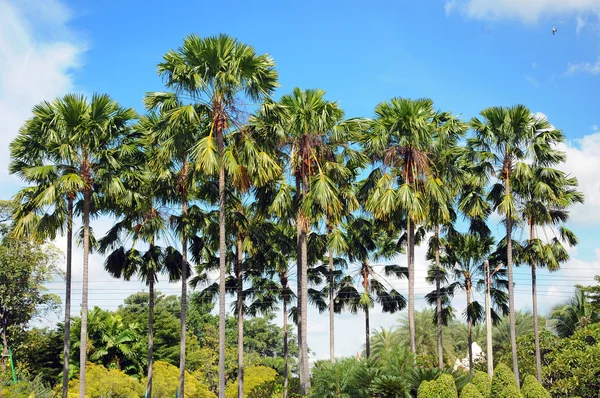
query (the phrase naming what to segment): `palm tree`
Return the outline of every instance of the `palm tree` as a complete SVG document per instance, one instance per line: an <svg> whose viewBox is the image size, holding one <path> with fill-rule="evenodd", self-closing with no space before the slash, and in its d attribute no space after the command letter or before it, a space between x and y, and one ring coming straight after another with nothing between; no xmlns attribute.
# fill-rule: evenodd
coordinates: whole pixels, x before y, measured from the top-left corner
<svg viewBox="0 0 600 398"><path fill-rule="evenodd" d="M92 211L92 197L97 193L111 198L124 192L123 185L115 171L124 166L120 143L126 138L130 129L130 122L137 117L136 111L122 107L107 95L94 94L90 102L83 95L68 94L50 103L45 102L34 108L34 121L23 129L13 148L13 170L19 170L20 155L26 164L34 159L37 167L28 169L28 178L33 181L43 179L44 174L50 172L55 168L57 172L57 186L63 187L60 192L82 196L83 247L83 284L82 299L81 344L85 347L87 336L88 287L88 272L90 245L90 215ZM84 398L87 354L86 350L80 350L80 396ZM56 195L47 194L42 198L36 198L35 206L50 206L56 204ZM23 156L22 151L26 149L29 144L34 153L33 157ZM40 142L45 142L45 149L40 148Z"/></svg>
<svg viewBox="0 0 600 398"><path fill-rule="evenodd" d="M137 361L137 353L134 348L135 343L139 340L139 327L135 324L124 325L120 315L110 314L104 320L101 325L99 340L95 342L94 352L91 356L92 360L102 362L106 367L110 368L123 369L123 359L133 362Z"/></svg>
<svg viewBox="0 0 600 398"><path fill-rule="evenodd" d="M591 323L600 321L600 315L590 304L585 292L585 290L578 288L573 296L565 301L554 306L550 314L550 322L553 329L559 337L564 338L571 336L579 329Z"/></svg>
<svg viewBox="0 0 600 398"><path fill-rule="evenodd" d="M451 233L444 244L444 253L442 261L447 268L453 271L456 280L445 288L452 297L458 289L466 293L466 308L464 313L467 323L469 370L471 377L473 376L472 327L484 319L484 306L477 300L473 300L473 290L477 290L485 286L485 274L483 262L487 259L494 243L493 238L469 234ZM502 277L503 273L497 272L492 279L493 286L491 291L495 307L502 312L507 312L504 292L506 285L506 280ZM492 318L499 319L497 313L492 310Z"/></svg>
<svg viewBox="0 0 600 398"><path fill-rule="evenodd" d="M484 109L481 113L482 119L473 118L471 122L475 135L466 142L469 149L467 159L481 168L488 177L496 176L497 180L491 189L489 196L495 208L505 219L506 231L506 264L508 275L509 315L511 326L511 346L513 361L513 369L517 383L520 383L516 344L513 266L513 249L512 238L513 226L517 217L517 197L511 185L515 172L520 169L527 159L531 159L534 164L547 164L556 161L555 154L536 146L537 139L549 131L550 125L545 118L536 117L529 109L522 105L517 105L512 107L495 107Z"/></svg>
<svg viewBox="0 0 600 398"><path fill-rule="evenodd" d="M268 96L277 86L277 75L272 58L268 55L258 55L252 47L244 44L229 36L222 34L218 36L202 38L196 35L186 37L182 46L176 51L172 50L165 54L163 61L158 66L158 72L166 81L166 86L185 95L194 102L202 104L209 117L209 134L193 145L191 152L198 162L200 168L209 174L214 174L218 169L219 183L220 238L219 243L219 251L225 254L225 174L226 170L236 178L240 176L241 171L231 151L225 148L225 134L242 124L240 103L244 97L256 102ZM220 347L219 363L220 375L219 397L224 397L225 389L225 289L226 260L224 255L220 255L221 300L219 305L220 321L219 325ZM179 395L183 396L184 387L185 349L184 336L182 338ZM182 337L186 325L182 323Z"/></svg>
<svg viewBox="0 0 600 398"><path fill-rule="evenodd" d="M406 299L384 279L371 263L371 260L392 258L397 253L395 242L389 238L385 232L378 230L372 220L365 218L357 218L350 221L344 228L346 232L345 240L347 245L347 253L349 261L359 263L359 267L356 273L348 275L341 280L336 299L335 311L339 313L346 308L355 314L361 309L365 315L365 340L366 356L370 357L370 327L369 310L377 301L382 307L383 312L394 313L406 307ZM395 265L385 265L381 267L383 276L405 277L407 268ZM355 279L360 280L360 290L355 287Z"/></svg>
<svg viewBox="0 0 600 398"><path fill-rule="evenodd" d="M577 237L563 225L568 218L568 208L574 204L583 202L583 195L576 190L578 180L566 176L563 172L549 167L535 166L524 166L519 172L515 180L515 189L520 195L519 212L527 223L529 231L529 239L523 244L522 261L530 266L532 274L532 296L534 327L534 338L536 358L536 366L538 381L542 381L541 356L539 338L539 325L537 319L537 294L536 271L537 267L545 267L551 272L559 269L561 263L568 261L569 257L567 250L563 246L563 242L573 246L577 244ZM553 148L557 140L562 140L562 134L555 132L550 143L542 143L547 151L557 151ZM550 240L542 241L541 236L551 236ZM561 153L554 155L560 157Z"/></svg>
<svg viewBox="0 0 600 398"><path fill-rule="evenodd" d="M443 140L435 140L433 148L433 154L431 158L432 172L426 184L427 196L427 222L433 227L434 233L430 241L430 251L433 250L433 257L435 268L434 272L436 289L435 293L436 315L436 321L438 337L438 365L439 369L444 369L443 348L443 334L444 318L443 297L441 289L441 282L442 272L440 258L440 226L451 226L457 217L454 210L455 199L460 192L458 188L463 184L465 172L459 167L459 161L464 149L457 145L457 140L461 138L466 128L464 124L457 121L444 124L444 128L450 128L452 134L446 134Z"/></svg>
<svg viewBox="0 0 600 398"><path fill-rule="evenodd" d="M66 398L68 394L70 347L71 311L72 248L74 205L75 195L71 192L61 193L62 186L56 184L58 176L54 172L47 174L43 180L26 179L29 183L34 185L20 190L13 199L19 204L14 210L14 232L16 236L21 237L28 236L40 241L51 240L55 239L57 233L66 234L67 242L66 246L65 299L65 312L63 350L63 368L62 397ZM24 177L28 173L27 169L38 167L36 159L29 163L25 163L25 156L38 155L34 152L25 150L26 146L20 146L27 143L18 142L25 136L19 136L10 144L13 152L13 158L18 157L18 161L11 164L11 173L17 173ZM53 204L49 206L38 206L34 204L49 194L50 196L54 195Z"/></svg>
<svg viewBox="0 0 600 398"><path fill-rule="evenodd" d="M164 215L153 204L155 198L156 186L153 182L153 174L150 169L140 170L141 176L129 181L134 183L127 188L143 193L143 197L132 206L124 206L117 200L113 207L112 212L121 218L108 232L106 236L99 241L99 252L105 254L110 251L105 260L105 268L113 277L128 280L135 274L148 285L149 290L148 303L148 341L147 384L146 393L147 397L152 397L154 332L154 318L155 284L160 273L168 273L170 281L177 281L181 276L181 254L173 247L162 248L156 244L158 239L168 240L168 224ZM149 245L146 251L141 251L136 248L137 244ZM126 247L127 239L131 239L131 248ZM140 162L146 162L144 155Z"/></svg>
<svg viewBox="0 0 600 398"><path fill-rule="evenodd" d="M334 160L335 149L341 142L345 143L348 129L355 124L342 120L344 115L336 102L331 102L324 99L325 92L321 90L302 90L296 87L291 94L282 96L278 103L266 103L261 110L261 121L266 128L273 130L280 135L281 148L280 152L282 157L289 160L289 169L295 180L296 194L296 213L298 277L298 304L297 313L299 321L298 335L299 347L299 374L302 394L307 395L310 389L307 337L308 263L307 238L311 222L316 218L315 209L327 209L324 214L333 214L339 212L342 206L339 200L338 190L333 181L326 172L325 163Z"/></svg>
<svg viewBox="0 0 600 398"><path fill-rule="evenodd" d="M455 121L449 114L435 111L433 101L429 99L414 100L401 98L394 98L387 102L381 102L375 109L375 116L367 133L362 139L365 150L376 166L382 166L375 169L369 177L378 180L371 183L372 189L365 204L367 210L371 211L377 219L389 220L398 223L398 212L403 213L406 218L406 230L408 277L408 315L410 335L410 351L416 353L414 321L414 293L415 285L414 274L415 226L426 220L427 214L427 206L425 198L425 185L428 185L428 194L441 195L441 184L435 184L430 179L432 166L430 158L435 140L445 141L446 137L459 133L459 129L451 128Z"/></svg>

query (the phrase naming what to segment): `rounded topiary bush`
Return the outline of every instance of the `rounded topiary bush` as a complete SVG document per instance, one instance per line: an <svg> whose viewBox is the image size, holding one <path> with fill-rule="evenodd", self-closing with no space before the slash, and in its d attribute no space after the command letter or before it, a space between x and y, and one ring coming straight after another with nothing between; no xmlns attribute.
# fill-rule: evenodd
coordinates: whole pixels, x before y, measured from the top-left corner
<svg viewBox="0 0 600 398"><path fill-rule="evenodd" d="M426 381L425 379L420 385L418 389L417 398L434 398L436 393L436 384L437 384L435 380L431 381Z"/></svg>
<svg viewBox="0 0 600 398"><path fill-rule="evenodd" d="M470 383L469 383L463 387L462 392L461 390L460 398L484 398L480 391L478 389L474 384Z"/></svg>
<svg viewBox="0 0 600 398"><path fill-rule="evenodd" d="M516 383L514 385L512 384L507 385L502 391L499 395L492 395L493 397L502 398L522 398L522 395Z"/></svg>
<svg viewBox="0 0 600 398"><path fill-rule="evenodd" d="M480 371L475 371L471 382L478 390L484 398L490 398L491 394L492 379L487 373Z"/></svg>
<svg viewBox="0 0 600 398"><path fill-rule="evenodd" d="M494 371L494 375L492 379L491 392L490 396L496 398L500 398L504 391L508 386L513 387L519 392L520 397L520 393L516 381L514 374L511 369L507 366L503 364L499 364Z"/></svg>
<svg viewBox="0 0 600 398"><path fill-rule="evenodd" d="M442 374L436 381L436 388L437 398L458 398L458 393L455 382L454 378L450 375L446 374Z"/></svg>
<svg viewBox="0 0 600 398"><path fill-rule="evenodd" d="M521 391L523 398L551 398L550 394L538 381L535 377L529 375L525 377L523 385Z"/></svg>

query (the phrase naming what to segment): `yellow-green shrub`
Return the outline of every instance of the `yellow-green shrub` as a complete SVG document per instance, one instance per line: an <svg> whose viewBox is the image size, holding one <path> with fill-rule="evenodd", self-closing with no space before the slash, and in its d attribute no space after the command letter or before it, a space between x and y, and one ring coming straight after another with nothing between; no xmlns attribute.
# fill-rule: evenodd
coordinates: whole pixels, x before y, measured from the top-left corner
<svg viewBox="0 0 600 398"><path fill-rule="evenodd" d="M523 385L521 391L523 398L551 398L550 394L538 381L535 377L529 375L525 377Z"/></svg>
<svg viewBox="0 0 600 398"><path fill-rule="evenodd" d="M116 369L107 369L100 365L88 363L86 370L86 396L90 398L138 398L144 395L145 388L139 381L123 372ZM79 385L80 381L77 377L69 382L69 398L75 398L79 397Z"/></svg>
<svg viewBox="0 0 600 398"><path fill-rule="evenodd" d="M478 391L482 394L483 398L490 398L491 393L492 379L487 373L480 371L475 371L471 382L476 388L477 386Z"/></svg>
<svg viewBox="0 0 600 398"><path fill-rule="evenodd" d="M153 365L153 375L152 398L173 398L178 387L179 383L179 369L175 366L163 361L156 361ZM216 395L210 391L207 386L202 383L195 377L186 372L185 377L185 398L212 398ZM147 383L147 378L144 378L142 382L145 387Z"/></svg>
<svg viewBox="0 0 600 398"><path fill-rule="evenodd" d="M513 371L509 367L504 364L499 364L494 371L494 375L492 379L491 392L490 396L496 398L501 396L504 392L507 387L514 387L511 391L515 389L519 391Z"/></svg>
<svg viewBox="0 0 600 398"><path fill-rule="evenodd" d="M244 396L247 398L254 388L259 386L264 383L270 382L275 380L277 376L277 372L273 369L265 366L250 366L244 370ZM226 398L237 398L238 386L237 379L235 382L227 387L225 392Z"/></svg>
<svg viewBox="0 0 600 398"><path fill-rule="evenodd" d="M460 398L483 398L483 396L481 393L474 384L470 383L467 383L463 388L460 395Z"/></svg>

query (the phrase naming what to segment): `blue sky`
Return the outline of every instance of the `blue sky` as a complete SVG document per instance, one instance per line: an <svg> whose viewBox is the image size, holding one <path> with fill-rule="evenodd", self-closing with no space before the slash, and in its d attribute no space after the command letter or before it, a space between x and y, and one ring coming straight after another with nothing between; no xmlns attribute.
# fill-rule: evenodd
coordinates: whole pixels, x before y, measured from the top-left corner
<svg viewBox="0 0 600 398"><path fill-rule="evenodd" d="M194 33L204 36L225 32L274 56L282 83L275 96L290 92L295 86L325 89L329 99L339 101L348 116L370 116L377 103L395 96L432 98L438 107L471 118L486 106L522 104L547 116L551 123L565 132L569 142L562 147L570 158L563 168L579 178L581 189L586 195L586 204L574 209L571 226L581 237L581 244L572 251L572 261L558 274L540 276L543 311L567 296L573 283L589 283L594 274L600 274L600 254L597 242L600 235L600 182L596 174L600 169L600 119L597 112L600 81L600 0L529 0L525 3L512 0L352 1L230 1L226 3L190 1L138 1L46 0L0 0L0 199L12 196L21 184L7 173L8 145L34 104L71 91L108 93L124 104L142 111L143 93L164 88L154 69L165 52L180 45L187 34ZM362 318L345 314L338 319L340 334L339 355L351 355L361 343ZM318 358L326 355L327 319L313 313L309 341ZM526 309L530 302L527 292L528 269L518 270L518 306ZM92 280L102 287L109 278L102 269L102 258L94 258ZM375 314L372 321L375 328L392 325L398 316ZM125 296L142 285L119 283ZM92 296L92 304L109 306L106 296ZM107 228L111 220L97 220L96 231ZM424 284L417 287L419 294L430 289ZM559 30L552 36L553 25ZM421 260L422 273L426 264Z"/></svg>

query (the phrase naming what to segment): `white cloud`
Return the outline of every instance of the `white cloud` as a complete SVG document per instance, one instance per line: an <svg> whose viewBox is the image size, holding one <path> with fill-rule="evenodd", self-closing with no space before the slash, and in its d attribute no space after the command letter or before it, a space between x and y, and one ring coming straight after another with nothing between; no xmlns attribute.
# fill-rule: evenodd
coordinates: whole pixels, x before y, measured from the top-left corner
<svg viewBox="0 0 600 398"><path fill-rule="evenodd" d="M2 18L0 29L0 122L2 129L0 136L3 143L0 147L0 181L5 180L8 174L8 144L16 135L20 127L29 116L33 106L42 100L50 100L73 89L74 85L71 73L73 69L79 66L81 55L86 46L77 40L78 35L68 29L68 22L71 17L68 9L57 1L51 0L41 2L32 0L14 1L0 0L0 14Z"/></svg>
<svg viewBox="0 0 600 398"><path fill-rule="evenodd" d="M448 13L448 6L451 2L450 11L457 9L470 18L487 20L510 19L516 19L526 23L536 22L542 16L563 16L567 14L597 13L600 9L600 0L529 0L525 1L521 0L454 0L446 2L446 10Z"/></svg>
<svg viewBox="0 0 600 398"><path fill-rule="evenodd" d="M532 85L532 86L536 87L540 87L540 85L539 81L535 78L529 75L526 75L525 77L526 81Z"/></svg>
<svg viewBox="0 0 600 398"><path fill-rule="evenodd" d="M594 75L600 74L600 57L593 63L587 62L575 64L570 62L568 63L567 74L586 73Z"/></svg>
<svg viewBox="0 0 600 398"><path fill-rule="evenodd" d="M534 69L537 68L537 65L534 61L532 64L532 68Z"/></svg>
<svg viewBox="0 0 600 398"><path fill-rule="evenodd" d="M600 180L597 173L600 168L600 132L595 132L580 139L560 145L559 148L565 152L567 156L565 164L561 166L562 170L577 178L579 183L579 190L583 192L585 196L585 203L582 205L576 205L571 212L571 220L575 223L592 225L600 221Z"/></svg>
<svg viewBox="0 0 600 398"><path fill-rule="evenodd" d="M576 29L576 34L579 35L584 27L586 26L586 20L582 17L579 14L576 18L576 24L577 22Z"/></svg>

